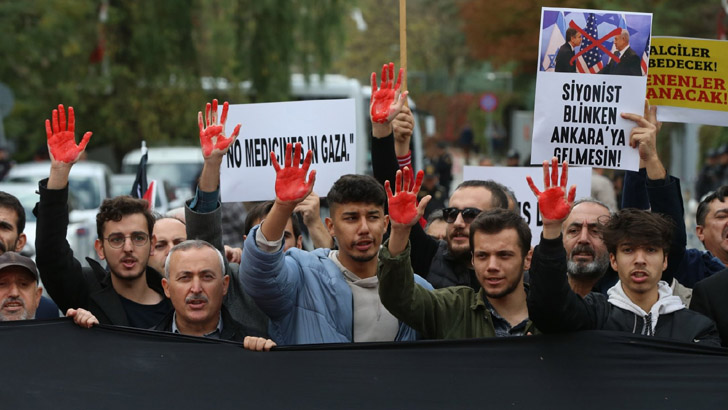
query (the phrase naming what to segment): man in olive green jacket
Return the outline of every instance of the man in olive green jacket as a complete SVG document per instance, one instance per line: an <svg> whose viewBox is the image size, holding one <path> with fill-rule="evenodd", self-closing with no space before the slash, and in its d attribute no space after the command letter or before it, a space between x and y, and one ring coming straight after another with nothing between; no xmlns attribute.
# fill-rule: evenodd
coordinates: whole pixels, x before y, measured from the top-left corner
<svg viewBox="0 0 728 410"><path fill-rule="evenodd" d="M410 183L397 183L397 194L389 197L390 218L392 227L390 238L380 251L378 270L380 299L387 310L400 320L419 332L425 339L453 339L526 335L537 333L529 319L526 302L527 290L523 282L523 272L529 268L531 255L530 245L531 233L527 224L521 217L511 211L498 209L480 213L470 225L470 244L473 251L473 267L482 288L477 292L466 286L450 287L428 291L414 282L410 260L409 231L412 225L418 221L428 201L426 196L417 207L411 196L417 194L419 183L409 190ZM386 183L389 196L392 191Z"/></svg>

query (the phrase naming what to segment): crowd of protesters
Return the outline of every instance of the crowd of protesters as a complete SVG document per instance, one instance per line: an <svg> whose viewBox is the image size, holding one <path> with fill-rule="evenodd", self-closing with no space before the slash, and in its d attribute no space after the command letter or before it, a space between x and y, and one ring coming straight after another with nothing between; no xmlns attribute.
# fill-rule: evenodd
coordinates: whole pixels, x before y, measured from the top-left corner
<svg viewBox="0 0 728 410"><path fill-rule="evenodd" d="M186 202L184 217L155 217L145 200L124 196L104 200L97 215L96 252L104 264L89 259L86 268L75 258L65 236L68 225L68 175L92 138L89 132L76 145L73 110L58 106L46 124L51 165L48 178L38 182L36 262L17 253L24 246L25 213L16 198L0 192L0 320L34 319L43 300L39 280L60 310L82 327L109 324L235 341L252 350L268 350L277 345L528 336L537 334L603 329L714 346L728 343L728 304L721 295L728 287L728 205L728 186L717 187L701 201L697 214L697 234L706 250L687 249L680 180L666 172L656 150L659 127L654 108L646 103L644 113L622 113L635 124L629 143L640 155L640 172L625 172L620 211L615 202L591 198L574 200L574 187L568 186L568 163L544 162L543 186L527 181L538 200L544 229L535 248L531 247L532 233L519 212L518 201L510 188L491 180L468 180L452 188L452 159L441 144L429 147L431 161L421 170L413 170L409 145L415 121L398 86L391 63L383 68L381 87L372 75L372 175L343 175L334 183L324 201L331 215L320 218L321 198L312 193L316 172L310 168L311 156L290 143L283 158L270 157L276 174L276 198L248 210L240 248L224 243L219 179L222 160L241 129L226 133L227 102L219 119L216 99L198 117L204 164L195 195ZM304 248L304 230L313 246Z"/></svg>

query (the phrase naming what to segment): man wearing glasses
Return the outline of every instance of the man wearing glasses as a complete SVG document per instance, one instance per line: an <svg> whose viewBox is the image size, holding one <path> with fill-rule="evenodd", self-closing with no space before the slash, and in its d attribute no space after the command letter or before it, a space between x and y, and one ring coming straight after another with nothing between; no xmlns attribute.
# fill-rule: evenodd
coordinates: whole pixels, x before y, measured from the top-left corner
<svg viewBox="0 0 728 410"><path fill-rule="evenodd" d="M66 238L68 222L68 177L72 167L84 151L85 143L77 147L73 135L73 115L69 108L68 132L64 129L66 124L63 108L59 106L61 120L59 125L56 109L53 114L53 130L47 123L48 143L51 160L50 177L39 182L40 200L34 211L37 217L36 262L44 285L51 296L64 313L70 308L82 308L91 312L100 323L145 328L151 328L172 310L172 305L164 295L161 282L161 274L147 266L156 239L152 237L154 218L149 210L147 201L124 196L104 200L96 217L98 238L95 242L95 248L99 258L107 262L107 270L94 260L87 258L90 267L82 267L79 261L75 259ZM67 138L62 147L58 145L58 139Z"/></svg>

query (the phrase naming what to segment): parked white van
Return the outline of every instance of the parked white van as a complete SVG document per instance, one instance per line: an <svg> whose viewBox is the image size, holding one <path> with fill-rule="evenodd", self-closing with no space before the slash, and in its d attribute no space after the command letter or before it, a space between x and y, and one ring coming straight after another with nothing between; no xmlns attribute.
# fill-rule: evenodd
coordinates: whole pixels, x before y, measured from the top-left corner
<svg viewBox="0 0 728 410"><path fill-rule="evenodd" d="M197 179L201 173L204 160L200 147L154 147L148 148L147 171L147 181L154 179L168 182L164 184L159 185L169 186L173 192L167 192L170 208L183 206L186 199L194 195ZM126 154L122 161L122 174L136 174L141 156L141 149L136 149Z"/></svg>

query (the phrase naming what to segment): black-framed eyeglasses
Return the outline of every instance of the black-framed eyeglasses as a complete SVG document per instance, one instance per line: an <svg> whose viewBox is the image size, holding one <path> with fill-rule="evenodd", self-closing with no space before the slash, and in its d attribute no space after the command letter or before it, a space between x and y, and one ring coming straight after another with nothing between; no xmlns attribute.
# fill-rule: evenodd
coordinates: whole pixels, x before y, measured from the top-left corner
<svg viewBox="0 0 728 410"><path fill-rule="evenodd" d="M123 247L125 243L127 238L130 238L132 242L135 246L140 247L146 245L149 239L149 235L144 232L134 232L130 235L126 236L120 233L116 233L112 234L105 238L104 238L112 248L118 249Z"/></svg>
<svg viewBox="0 0 728 410"><path fill-rule="evenodd" d="M462 209L452 207L442 209L444 220L448 223L454 223L458 216L458 214L462 213L463 221L468 224L472 222L482 211L477 208L469 207Z"/></svg>

